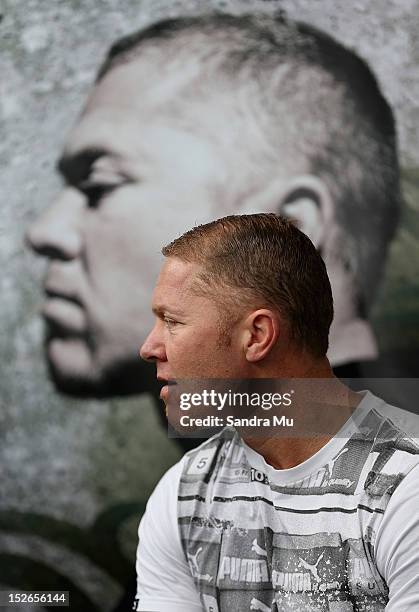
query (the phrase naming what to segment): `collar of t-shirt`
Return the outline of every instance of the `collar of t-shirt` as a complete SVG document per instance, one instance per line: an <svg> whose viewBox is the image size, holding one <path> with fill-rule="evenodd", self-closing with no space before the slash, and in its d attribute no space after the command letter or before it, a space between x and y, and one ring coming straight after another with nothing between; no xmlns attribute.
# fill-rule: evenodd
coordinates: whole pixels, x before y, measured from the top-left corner
<svg viewBox="0 0 419 612"><path fill-rule="evenodd" d="M267 463L262 455L258 453L241 440L249 463L252 467L266 474L270 483L284 485L282 484L298 481L317 471L325 465L338 454L340 449L344 446L349 438L359 431L359 425L371 409L378 408L382 402L369 391L361 391L360 394L364 396L350 417L331 440L324 445L320 450L303 462L291 468L285 469L277 469Z"/></svg>

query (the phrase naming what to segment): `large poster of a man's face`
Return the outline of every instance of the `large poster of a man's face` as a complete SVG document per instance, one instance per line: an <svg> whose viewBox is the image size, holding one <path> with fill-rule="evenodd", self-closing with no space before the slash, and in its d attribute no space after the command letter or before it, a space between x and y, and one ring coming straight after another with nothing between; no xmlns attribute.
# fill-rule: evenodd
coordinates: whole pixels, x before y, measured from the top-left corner
<svg viewBox="0 0 419 612"><path fill-rule="evenodd" d="M259 13L247 3L236 3L230 12L200 15L198 10L170 19L164 11L146 16L127 4L133 24L120 8L114 12L125 22L119 35L138 30L114 43L116 36L106 35L111 49L88 64L92 72L77 100L81 109L63 137L39 134L35 155L44 156L42 142L52 142L63 189L44 189L50 200L48 206L38 198L24 204L26 241L33 252L47 259L42 289L21 307L13 336L19 338L18 324L28 325L19 364L29 394L36 388L36 400L28 400L12 379L5 381L9 396L34 410L54 389L75 398L135 397L136 406L159 396L151 365L139 360L138 351L151 325L150 296L160 265L160 247L189 227L223 215L264 211L290 216L310 237L325 259L333 290L335 313L328 356L338 375L389 374L414 375L415 367L405 367L419 351L413 330L419 314L410 304L419 290L412 271L408 273L409 305L400 300L400 266L417 247L414 218L403 217L396 119L392 104L374 65L361 58L370 47L353 35L356 52L343 45L330 25L339 18L326 2L323 18L306 13L302 22L270 10ZM129 417L127 428L118 430L142 441L141 459L169 455L154 467L155 478L180 452L175 443L166 441L160 425L148 408L143 414L128 403L118 413ZM108 443L115 434L107 428L95 402L60 399L70 410L83 404L102 433L93 445L101 446L103 465L110 466L115 459L121 468L133 460L123 444ZM115 492L107 482L106 493L89 500L91 516L123 499L126 503L124 518L140 510L144 487L130 469L131 481ZM22 29L22 44L27 53L49 54L39 22ZM414 170L404 170L408 214L417 194ZM52 388L38 368L32 374L27 355L45 356ZM406 104L396 115L404 135L411 120L412 109ZM27 270L36 270L36 282L22 281L23 292L40 284L41 272L26 254ZM409 138L404 136L401 162L419 155ZM30 495L13 498L16 511L31 508ZM35 94L64 102L69 93L58 92L53 89ZM6 121L16 121L9 94L3 105ZM22 188L14 163L7 170L15 189ZM54 104L49 104L43 131L54 125ZM14 79L19 80L19 59L8 51ZM120 586L124 582L116 569L100 564ZM89 457L77 457L78 467L94 464L97 453ZM55 512L67 522L63 492ZM410 331L410 340L398 344L397 328ZM156 435L158 453L149 453L147 442ZM61 74L34 80L48 85ZM83 14L67 6L71 20ZM71 452L64 468L72 475ZM413 318L403 329L403 312ZM72 439L63 427L59 440ZM81 69L73 65L74 84ZM398 304L400 325L393 325ZM119 423L117 405L111 423ZM93 559L84 548L76 554ZM95 20L107 23L98 9ZM19 414L25 432L27 415ZM19 11L5 16L12 23ZM44 324L39 328L38 303ZM48 403L41 420L48 421ZM74 494L70 478L67 495ZM42 517L39 499L34 506ZM392 334L385 329L393 321ZM86 503L80 493L80 509ZM351 12L353 28L358 23ZM57 446L51 445L57 461Z"/></svg>
<svg viewBox="0 0 419 612"><path fill-rule="evenodd" d="M334 366L376 358L378 350L367 318L381 277L389 243L395 231L400 207L399 172L393 114L367 65L354 54L310 26L287 22L278 17L249 15L235 18L222 15L202 18L167 20L118 42L111 51L77 123L67 141L58 166L66 185L57 202L32 225L27 238L33 249L51 260L44 286L47 298L43 314L48 324L47 355L55 383L66 392L114 393L147 389L147 375L137 375L136 388L126 379L138 363L136 344L150 321L147 306L158 259L155 251L173 235L185 228L192 216L197 224L219 214L258 210L288 214L308 233L324 256L334 289L335 314L329 355Z"/></svg>

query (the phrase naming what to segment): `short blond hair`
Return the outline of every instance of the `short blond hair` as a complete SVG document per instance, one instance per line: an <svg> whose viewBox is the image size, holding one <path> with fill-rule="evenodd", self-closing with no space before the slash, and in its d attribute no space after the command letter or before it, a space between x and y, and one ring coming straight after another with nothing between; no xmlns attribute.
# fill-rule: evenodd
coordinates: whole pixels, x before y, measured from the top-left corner
<svg viewBox="0 0 419 612"><path fill-rule="evenodd" d="M331 287L324 262L309 238L288 219L272 213L261 213L248 215L231 215L193 228L163 248L162 252L165 257L174 257L186 262L199 264L203 267L194 286L194 290L212 299L229 313L237 313L245 307L271 307L288 321L293 341L316 357L324 357L328 348L328 335L333 316L333 303Z"/></svg>

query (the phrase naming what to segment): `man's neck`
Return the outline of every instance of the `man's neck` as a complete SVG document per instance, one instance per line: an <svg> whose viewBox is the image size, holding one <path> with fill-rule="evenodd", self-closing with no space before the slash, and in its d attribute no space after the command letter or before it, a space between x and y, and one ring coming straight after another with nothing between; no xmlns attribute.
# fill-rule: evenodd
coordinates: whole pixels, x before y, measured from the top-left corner
<svg viewBox="0 0 419 612"><path fill-rule="evenodd" d="M316 425L316 432L325 432L315 435L301 435L297 432L295 436L285 437L281 436L264 438L256 436L244 437L245 442L254 450L264 457L265 461L276 469L287 469L297 466L311 457L333 438L350 417L362 398L359 394L354 392L340 382L332 373L330 366L326 360L327 364L323 364L319 367L308 368L301 378L296 379L297 387L295 395L296 401L292 411L295 418L299 423L299 432L304 430L304 416L307 415L307 426L306 431L312 431L313 420Z"/></svg>

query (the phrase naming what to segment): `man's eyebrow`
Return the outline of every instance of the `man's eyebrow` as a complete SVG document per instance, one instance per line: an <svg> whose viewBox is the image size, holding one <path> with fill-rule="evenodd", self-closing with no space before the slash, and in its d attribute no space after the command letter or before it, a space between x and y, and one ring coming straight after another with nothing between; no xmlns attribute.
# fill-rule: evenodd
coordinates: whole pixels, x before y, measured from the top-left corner
<svg viewBox="0 0 419 612"><path fill-rule="evenodd" d="M95 161L102 157L110 154L108 149L101 147L90 147L81 150L75 153L64 154L58 161L56 165L57 171L71 184L79 182L87 178L90 168Z"/></svg>
<svg viewBox="0 0 419 612"><path fill-rule="evenodd" d="M181 314L181 312L177 310L177 311L163 304L160 304L152 306L152 312L157 316L161 318L162 317L166 315L171 314L176 316Z"/></svg>

